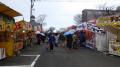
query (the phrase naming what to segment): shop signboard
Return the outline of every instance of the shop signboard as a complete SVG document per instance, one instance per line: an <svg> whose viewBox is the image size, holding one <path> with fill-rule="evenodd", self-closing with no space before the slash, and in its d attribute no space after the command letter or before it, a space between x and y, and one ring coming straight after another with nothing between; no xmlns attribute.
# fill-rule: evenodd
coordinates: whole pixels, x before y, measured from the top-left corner
<svg viewBox="0 0 120 67"><path fill-rule="evenodd" d="M8 31L13 31L13 23L14 23L13 19L8 17L4 17L5 25L5 30Z"/></svg>
<svg viewBox="0 0 120 67"><path fill-rule="evenodd" d="M120 42L116 42L115 40L111 40L110 42L109 40L109 53L111 54L120 56Z"/></svg>
<svg viewBox="0 0 120 67"><path fill-rule="evenodd" d="M25 29L28 30L32 30L32 25L30 23L26 22L25 25Z"/></svg>
<svg viewBox="0 0 120 67"><path fill-rule="evenodd" d="M109 32L108 33L109 39L108 37L109 41L109 53L111 54L120 56L120 42L118 40L118 36Z"/></svg>
<svg viewBox="0 0 120 67"><path fill-rule="evenodd" d="M97 21L97 25L100 26L117 26L115 25L119 26L120 24L120 14L118 14L116 15L106 16L98 18Z"/></svg>
<svg viewBox="0 0 120 67"><path fill-rule="evenodd" d="M3 22L3 18L0 14L0 31L5 31L5 23Z"/></svg>
<svg viewBox="0 0 120 67"><path fill-rule="evenodd" d="M24 27L24 23L22 22L16 22L14 26L14 31L19 31L23 29Z"/></svg>
<svg viewBox="0 0 120 67"><path fill-rule="evenodd" d="M13 24L6 24L6 31L13 31Z"/></svg>

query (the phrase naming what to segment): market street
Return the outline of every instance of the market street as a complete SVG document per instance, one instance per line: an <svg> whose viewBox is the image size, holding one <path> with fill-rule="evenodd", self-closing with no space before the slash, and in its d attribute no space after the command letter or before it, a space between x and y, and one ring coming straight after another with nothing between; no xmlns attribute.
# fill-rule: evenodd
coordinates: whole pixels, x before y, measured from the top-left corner
<svg viewBox="0 0 120 67"><path fill-rule="evenodd" d="M120 0L66 0L1 0L0 3L0 67L120 67L120 3L119 5Z"/></svg>
<svg viewBox="0 0 120 67"><path fill-rule="evenodd" d="M22 51L21 55L24 55L24 57L20 56L12 58L8 60L9 59L4 59L4 60L0 62L0 67L5 67L3 66L11 67L15 66L16 67L20 66L21 67L30 67L33 62L34 61L36 57L33 55L40 55L40 57L38 58L33 66L34 67L119 67L120 57L116 56L107 56L104 54L87 48L82 48L74 50L68 51L64 48L55 48L55 51L54 52L50 52L46 51L45 47L44 45L38 46L40 45L36 45L32 48L28 48L23 50ZM32 56L27 56L27 55L31 55Z"/></svg>
<svg viewBox="0 0 120 67"><path fill-rule="evenodd" d="M114 56L107 56L102 53L91 50L87 48L81 48L77 50L66 51L64 48L57 48L56 47L55 52L51 53L52 52L47 52L45 51L47 50L43 49L41 54L39 55L41 55L34 67L119 67L120 57Z"/></svg>

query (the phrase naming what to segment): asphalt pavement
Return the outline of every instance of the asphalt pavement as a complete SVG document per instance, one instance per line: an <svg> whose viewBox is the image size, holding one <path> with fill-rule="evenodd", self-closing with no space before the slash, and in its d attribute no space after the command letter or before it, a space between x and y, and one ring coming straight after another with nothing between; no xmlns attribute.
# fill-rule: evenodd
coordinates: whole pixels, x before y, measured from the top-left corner
<svg viewBox="0 0 120 67"><path fill-rule="evenodd" d="M30 47L31 46L25 47L27 48L22 49L20 55L11 57L8 57L4 59L0 60L0 67L7 67L5 66L10 67L34 67L34 64L36 63L34 63L40 55L40 53L43 51L41 49L43 48L42 45L38 45L34 44L34 45Z"/></svg>
<svg viewBox="0 0 120 67"><path fill-rule="evenodd" d="M43 45L38 45L32 46L32 48L30 47L26 48L21 51L21 56L14 57L8 58L5 59L0 61L0 67L6 66L10 67L11 65L11 67L15 66L18 67L16 66L25 67L120 67L120 57L116 56L106 55L100 52L92 50L87 48L83 48L68 50L65 48L55 48L53 52L50 52L45 49L45 44Z"/></svg>
<svg viewBox="0 0 120 67"><path fill-rule="evenodd" d="M34 67L120 67L120 57L116 56L113 56L109 55L109 56L97 51L92 50L87 48L83 48L71 50L70 51L65 49L66 48L55 48L55 51L53 52L47 52L47 51L43 49L42 51L43 51L40 57Z"/></svg>

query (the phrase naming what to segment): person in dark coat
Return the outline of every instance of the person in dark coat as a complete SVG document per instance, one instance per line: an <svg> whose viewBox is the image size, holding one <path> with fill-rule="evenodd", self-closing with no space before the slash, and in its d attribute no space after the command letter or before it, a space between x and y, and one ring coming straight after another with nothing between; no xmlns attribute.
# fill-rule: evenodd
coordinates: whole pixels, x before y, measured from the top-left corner
<svg viewBox="0 0 120 67"><path fill-rule="evenodd" d="M66 36L67 45L66 43L67 47L67 48L71 49L72 47L73 37L72 39L72 34L70 34Z"/></svg>
<svg viewBox="0 0 120 67"><path fill-rule="evenodd" d="M37 40L37 44L40 45L41 41L41 35L39 34L36 35Z"/></svg>
<svg viewBox="0 0 120 67"><path fill-rule="evenodd" d="M53 50L55 43L55 39L54 34L50 34L49 37L49 41L50 47L50 51L54 51Z"/></svg>
<svg viewBox="0 0 120 67"><path fill-rule="evenodd" d="M60 47L65 47L65 37L62 32L59 36L59 39Z"/></svg>
<svg viewBox="0 0 120 67"><path fill-rule="evenodd" d="M79 36L80 40L79 38L80 42L80 46L84 47L84 44L82 44L86 41L85 38L85 33L82 31L84 30L80 31L80 38Z"/></svg>
<svg viewBox="0 0 120 67"><path fill-rule="evenodd" d="M41 35L41 40L44 44L45 40L45 35Z"/></svg>

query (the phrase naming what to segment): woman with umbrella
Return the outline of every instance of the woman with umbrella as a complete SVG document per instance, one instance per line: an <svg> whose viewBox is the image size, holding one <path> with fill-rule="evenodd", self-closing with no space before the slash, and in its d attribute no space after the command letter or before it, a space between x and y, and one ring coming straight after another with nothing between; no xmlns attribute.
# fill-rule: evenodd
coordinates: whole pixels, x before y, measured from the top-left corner
<svg viewBox="0 0 120 67"><path fill-rule="evenodd" d="M36 32L37 44L40 45L41 41L41 35L39 31Z"/></svg>
<svg viewBox="0 0 120 67"><path fill-rule="evenodd" d="M67 37L66 38L67 43L66 44L67 48L71 49L72 47L73 39L72 35L73 35L75 31L73 30L71 30L66 32L63 34Z"/></svg>

